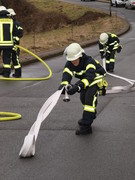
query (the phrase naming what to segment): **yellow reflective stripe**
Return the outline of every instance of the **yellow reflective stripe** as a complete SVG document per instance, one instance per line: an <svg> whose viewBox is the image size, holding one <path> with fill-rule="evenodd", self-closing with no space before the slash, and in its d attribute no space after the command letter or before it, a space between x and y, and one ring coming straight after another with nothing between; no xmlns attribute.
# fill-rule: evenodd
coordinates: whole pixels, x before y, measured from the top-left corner
<svg viewBox="0 0 135 180"><path fill-rule="evenodd" d="M97 99L97 96L94 95L93 106L95 109L95 103Z"/></svg>
<svg viewBox="0 0 135 180"><path fill-rule="evenodd" d="M115 59L110 59L110 62L115 62Z"/></svg>
<svg viewBox="0 0 135 180"><path fill-rule="evenodd" d="M84 111L93 112L95 112L95 107L87 105L84 105Z"/></svg>
<svg viewBox="0 0 135 180"><path fill-rule="evenodd" d="M95 59L96 63L99 64L99 61Z"/></svg>
<svg viewBox="0 0 135 180"><path fill-rule="evenodd" d="M114 41L113 43L109 44L111 46L115 44L117 42Z"/></svg>
<svg viewBox="0 0 135 180"><path fill-rule="evenodd" d="M117 35L113 34L111 34L111 37L119 37Z"/></svg>
<svg viewBox="0 0 135 180"><path fill-rule="evenodd" d="M9 64L3 64L3 67L6 68L11 68L11 65Z"/></svg>
<svg viewBox="0 0 135 180"><path fill-rule="evenodd" d="M118 43L116 44L115 45L113 49L114 50L118 48L119 44Z"/></svg>
<svg viewBox="0 0 135 180"><path fill-rule="evenodd" d="M104 49L100 49L100 52L104 52Z"/></svg>
<svg viewBox="0 0 135 180"><path fill-rule="evenodd" d="M87 79L84 79L80 80L84 83L84 87L85 89L88 85L89 87L89 81Z"/></svg>
<svg viewBox="0 0 135 180"><path fill-rule="evenodd" d="M0 42L0 46L13 46L13 42L11 41L6 42L6 44L3 40L3 42Z"/></svg>
<svg viewBox="0 0 135 180"><path fill-rule="evenodd" d="M109 64L111 62L108 60L106 60L106 64Z"/></svg>
<svg viewBox="0 0 135 180"><path fill-rule="evenodd" d="M18 29L24 30L23 29L23 28L19 26Z"/></svg>
<svg viewBox="0 0 135 180"><path fill-rule="evenodd" d="M0 32L1 30L0 39L0 44L6 46L12 46L13 44L13 39L12 35L13 29L13 20L12 19L2 18L4 19L0 19ZM7 41L4 41L3 36L3 25L5 24L9 24L10 26L10 36L11 40Z"/></svg>
<svg viewBox="0 0 135 180"><path fill-rule="evenodd" d="M17 69L21 67L20 63L19 65L15 65L14 68Z"/></svg>
<svg viewBox="0 0 135 180"><path fill-rule="evenodd" d="M77 72L73 71L73 74L76 75L82 75L87 71L81 70L83 71Z"/></svg>
<svg viewBox="0 0 135 180"><path fill-rule="evenodd" d="M108 53L111 53L109 52L111 51L107 50Z"/></svg>
<svg viewBox="0 0 135 180"><path fill-rule="evenodd" d="M102 79L99 79L94 81L90 84L89 88L90 87L95 84L97 84L97 83L102 81Z"/></svg>
<svg viewBox="0 0 135 180"><path fill-rule="evenodd" d="M64 81L60 83L63 85L66 85L70 83L68 81Z"/></svg>
<svg viewBox="0 0 135 180"><path fill-rule="evenodd" d="M0 36L0 41L3 41L3 27L1 23L0 25L0 33L1 31Z"/></svg>
<svg viewBox="0 0 135 180"><path fill-rule="evenodd" d="M98 76L93 79L95 80L105 77L102 75Z"/></svg>
<svg viewBox="0 0 135 180"><path fill-rule="evenodd" d="M89 68L93 68L95 71L96 69L95 65L91 64L89 64L86 66L86 70L91 69Z"/></svg>
<svg viewBox="0 0 135 180"><path fill-rule="evenodd" d="M65 68L63 72L63 73L66 72L72 76L73 76L72 70L71 72L68 68Z"/></svg>
<svg viewBox="0 0 135 180"><path fill-rule="evenodd" d="M20 38L18 36L14 36L13 39L17 40L18 42Z"/></svg>

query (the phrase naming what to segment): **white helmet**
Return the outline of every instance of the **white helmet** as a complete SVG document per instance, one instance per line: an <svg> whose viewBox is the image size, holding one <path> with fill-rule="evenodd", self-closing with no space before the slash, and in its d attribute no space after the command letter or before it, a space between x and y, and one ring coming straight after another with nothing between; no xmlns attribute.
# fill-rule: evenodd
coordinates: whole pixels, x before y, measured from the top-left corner
<svg viewBox="0 0 135 180"><path fill-rule="evenodd" d="M104 45L108 40L108 34L106 33L101 33L100 38L99 40L102 45Z"/></svg>
<svg viewBox="0 0 135 180"><path fill-rule="evenodd" d="M16 15L15 11L11 8L7 9L8 13L9 11L10 16L15 16Z"/></svg>
<svg viewBox="0 0 135 180"><path fill-rule="evenodd" d="M4 11L7 10L5 6L0 6L0 11Z"/></svg>
<svg viewBox="0 0 135 180"><path fill-rule="evenodd" d="M79 58L80 57L82 57L82 53L84 53L85 52L78 43L74 43L70 44L65 50L64 53L66 57L67 60L69 61L73 61Z"/></svg>

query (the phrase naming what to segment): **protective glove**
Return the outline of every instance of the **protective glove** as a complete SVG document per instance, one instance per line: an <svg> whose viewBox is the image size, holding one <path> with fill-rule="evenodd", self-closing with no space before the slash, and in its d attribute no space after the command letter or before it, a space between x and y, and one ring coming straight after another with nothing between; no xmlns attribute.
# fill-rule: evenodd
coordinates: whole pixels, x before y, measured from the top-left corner
<svg viewBox="0 0 135 180"><path fill-rule="evenodd" d="M67 93L70 95L72 95L76 93L77 91L78 93L79 88L76 84L71 87L67 89Z"/></svg>
<svg viewBox="0 0 135 180"><path fill-rule="evenodd" d="M80 91L84 88L84 84L83 81L82 83L80 79L79 81L74 84L75 85L69 86L68 90L67 88L67 93L70 95L72 95L76 93L77 92L82 92Z"/></svg>
<svg viewBox="0 0 135 180"><path fill-rule="evenodd" d="M66 85L62 84L58 87L58 90L60 90ZM65 87L62 92L62 94L65 94Z"/></svg>
<svg viewBox="0 0 135 180"><path fill-rule="evenodd" d="M15 45L19 45L19 38L17 37L13 37L14 46Z"/></svg>
<svg viewBox="0 0 135 180"><path fill-rule="evenodd" d="M58 87L58 90L60 90L64 87L65 87L62 92L62 94L66 95L65 94L65 88L67 92L68 90L69 89L73 86L70 84L66 85L62 84Z"/></svg>
<svg viewBox="0 0 135 180"><path fill-rule="evenodd" d="M120 53L122 49L122 46L120 45L117 50L118 53Z"/></svg>

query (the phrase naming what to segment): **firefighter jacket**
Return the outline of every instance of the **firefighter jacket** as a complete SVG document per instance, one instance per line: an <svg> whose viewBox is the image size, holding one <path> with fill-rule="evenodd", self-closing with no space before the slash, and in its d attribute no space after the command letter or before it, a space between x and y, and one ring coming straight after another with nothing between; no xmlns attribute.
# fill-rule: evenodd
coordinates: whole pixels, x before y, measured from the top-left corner
<svg viewBox="0 0 135 180"><path fill-rule="evenodd" d="M14 33L13 31L13 36L14 44L20 45L19 44L20 38L24 37L23 36L23 28L21 26L20 22L19 22L15 19L13 19L14 25L15 25L17 29L17 33L16 30Z"/></svg>
<svg viewBox="0 0 135 180"><path fill-rule="evenodd" d="M118 37L119 36L115 36L117 35L111 33L107 33L108 35L108 40L106 44L104 45L102 45L99 41L99 49L101 56L104 54L104 50L106 50L106 53L111 54L111 52L117 50L119 46L120 41Z"/></svg>
<svg viewBox="0 0 135 180"><path fill-rule="evenodd" d="M84 85L84 89L98 83L102 81L104 76L106 75L106 71L104 69L97 60L93 59L91 56L87 56L87 55L83 53L83 55L80 59L80 62L78 66L74 66L70 61L67 61L67 63L65 65L63 73L61 85L65 85L70 84L73 77L75 77L81 80L81 83L82 81Z"/></svg>
<svg viewBox="0 0 135 180"><path fill-rule="evenodd" d="M12 48L14 43L13 40L13 33L15 36L18 32L18 30L16 26L15 25L15 24L12 19L8 17L6 13L2 13L4 14L0 14L0 47L1 49L6 48Z"/></svg>

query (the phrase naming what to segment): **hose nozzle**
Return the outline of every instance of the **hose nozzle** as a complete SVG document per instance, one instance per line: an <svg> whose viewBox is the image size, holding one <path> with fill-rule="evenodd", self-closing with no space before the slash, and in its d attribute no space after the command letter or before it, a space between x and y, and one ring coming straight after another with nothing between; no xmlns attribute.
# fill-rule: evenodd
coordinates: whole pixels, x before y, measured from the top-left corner
<svg viewBox="0 0 135 180"><path fill-rule="evenodd" d="M63 98L64 103L65 102L69 102L70 100L69 96L67 92L68 87L72 85L68 85L66 86L65 87L65 96Z"/></svg>

